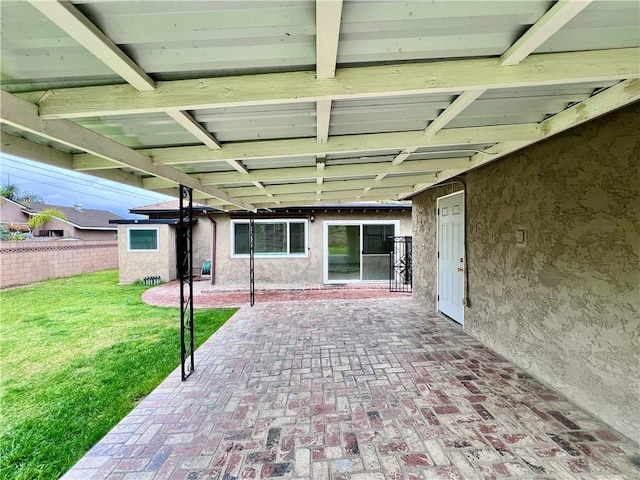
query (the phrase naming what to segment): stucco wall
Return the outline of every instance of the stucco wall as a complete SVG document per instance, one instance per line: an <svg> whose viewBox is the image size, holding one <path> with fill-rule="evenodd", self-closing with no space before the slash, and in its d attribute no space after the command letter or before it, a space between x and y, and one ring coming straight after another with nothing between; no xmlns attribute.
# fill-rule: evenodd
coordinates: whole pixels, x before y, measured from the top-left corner
<svg viewBox="0 0 640 480"><path fill-rule="evenodd" d="M120 283L130 283L148 276L160 276L163 281L169 281L176 278L175 228L168 225L118 225L118 242L119 276ZM158 228L158 252L136 251L127 251L127 232L128 228Z"/></svg>
<svg viewBox="0 0 640 480"><path fill-rule="evenodd" d="M26 224L28 220L28 217L22 210L23 207L17 204L2 197L0 197L0 223L22 223Z"/></svg>
<svg viewBox="0 0 640 480"><path fill-rule="evenodd" d="M118 226L118 242L120 275L119 279L120 283L130 283L148 276L160 276L163 281L169 281L177 278L176 240L175 242L176 229L174 225L153 224L149 225L130 225L124 224ZM192 226L193 252L193 264L194 274L198 275L203 264L206 259L211 259L212 253L212 223L207 217L201 217ZM127 252L127 228L155 228L159 228L159 252Z"/></svg>
<svg viewBox="0 0 640 480"><path fill-rule="evenodd" d="M364 213L334 212L323 213L316 211L314 223L308 223L308 257L275 258L255 257L255 280L257 284L296 284L315 285L323 283L323 229L324 221L333 220L349 221L372 220L400 220L400 230L399 235L411 235L411 213L377 213L368 211ZM214 282L221 285L243 285L249 283L249 260L242 258L232 258L230 248L231 237L230 228L231 222L228 217L216 217L217 227L216 277Z"/></svg>
<svg viewBox="0 0 640 480"><path fill-rule="evenodd" d="M636 441L640 440L640 268L640 191L638 124L640 105L636 105L576 128L470 173L466 176L467 192L467 260L470 307L465 308L465 328L469 333ZM433 308L435 304L435 199L441 192L427 191L414 199L415 295ZM516 229L526 230L525 244L516 244Z"/></svg>

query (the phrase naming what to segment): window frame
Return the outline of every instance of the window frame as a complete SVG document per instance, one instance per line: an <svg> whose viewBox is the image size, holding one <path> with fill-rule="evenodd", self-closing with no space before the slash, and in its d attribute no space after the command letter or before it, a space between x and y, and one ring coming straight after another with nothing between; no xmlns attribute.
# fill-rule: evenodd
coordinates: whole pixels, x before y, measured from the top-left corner
<svg viewBox="0 0 640 480"><path fill-rule="evenodd" d="M127 227L127 252L136 253L160 252L160 242L159 227L155 226L138 226L134 227ZM155 231L156 235L156 243L157 247L154 249L143 249L131 248L131 231L140 231L142 230L148 230Z"/></svg>
<svg viewBox="0 0 640 480"><path fill-rule="evenodd" d="M255 252L254 255L257 258L303 258L308 257L309 245L309 228L307 219L276 218L272 219L256 219L254 224L273 224L286 223L286 253L261 253ZM292 223L304 225L304 253L291 253L291 231L290 226ZM235 241L236 225L241 224L249 225L249 220L241 219L233 219L230 224L230 254L231 258L249 258L251 254L247 253L236 254L235 250Z"/></svg>

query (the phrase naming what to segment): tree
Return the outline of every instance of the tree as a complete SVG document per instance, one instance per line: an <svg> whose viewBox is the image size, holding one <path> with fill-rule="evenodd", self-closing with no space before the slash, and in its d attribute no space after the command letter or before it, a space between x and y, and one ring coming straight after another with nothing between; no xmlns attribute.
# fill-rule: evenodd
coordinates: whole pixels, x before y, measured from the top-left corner
<svg viewBox="0 0 640 480"><path fill-rule="evenodd" d="M23 192L19 190L17 186L13 184L3 184L0 188L0 196L20 204L24 206L29 207L33 203L44 203L44 201L40 195L32 193L27 191Z"/></svg>
<svg viewBox="0 0 640 480"><path fill-rule="evenodd" d="M31 230L32 231L51 220L54 218L60 219L66 222L67 218L65 214L61 211L54 208L50 208L41 211L34 215L29 219L28 224Z"/></svg>

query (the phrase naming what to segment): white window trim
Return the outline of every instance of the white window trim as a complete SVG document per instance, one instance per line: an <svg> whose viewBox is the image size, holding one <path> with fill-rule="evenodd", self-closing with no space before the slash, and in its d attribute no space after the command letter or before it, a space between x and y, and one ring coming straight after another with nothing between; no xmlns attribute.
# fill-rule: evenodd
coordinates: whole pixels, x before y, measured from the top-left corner
<svg viewBox="0 0 640 480"><path fill-rule="evenodd" d="M282 219L272 219L254 220L256 224L260 223L264 224L275 223L286 223L287 227L287 232L286 236L287 240L287 253L255 253L253 257L260 258L303 258L308 257L309 243L309 229L308 220L304 219L294 219L284 218ZM304 224L304 253L290 253L290 223L300 223ZM249 224L248 220L239 219L237 220L231 220L230 236L231 240L230 246L231 254L231 258L249 258L250 254L235 254L235 224Z"/></svg>
<svg viewBox="0 0 640 480"><path fill-rule="evenodd" d="M137 253L160 252L160 240L159 227L155 226L137 226L133 227L129 226L127 229L127 238L126 236L127 244L127 252ZM131 249L131 241L130 232L134 230L155 230L157 238L157 249Z"/></svg>
<svg viewBox="0 0 640 480"><path fill-rule="evenodd" d="M394 236L400 235L400 220L324 220L323 225L323 284L330 284L365 283L388 283L388 280L362 280L362 268L360 272L360 279L330 280L328 273L329 267L328 244L328 231L330 225L360 226L360 260L362 266L363 234L363 226L372 224L377 225L394 225Z"/></svg>

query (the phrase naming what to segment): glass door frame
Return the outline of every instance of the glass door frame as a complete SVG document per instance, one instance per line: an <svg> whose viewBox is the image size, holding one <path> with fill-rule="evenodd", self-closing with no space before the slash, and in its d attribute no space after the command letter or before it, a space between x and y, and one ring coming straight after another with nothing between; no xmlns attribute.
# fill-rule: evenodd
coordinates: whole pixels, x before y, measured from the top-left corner
<svg viewBox="0 0 640 480"><path fill-rule="evenodd" d="M323 283L328 284L375 283L388 283L389 279L383 280L362 280L362 276L364 231L363 227L366 225L394 225L394 235L398 235L400 228L400 220L380 220L323 220L323 248L322 252L323 258ZM360 226L360 272L359 279L329 280L329 226Z"/></svg>

